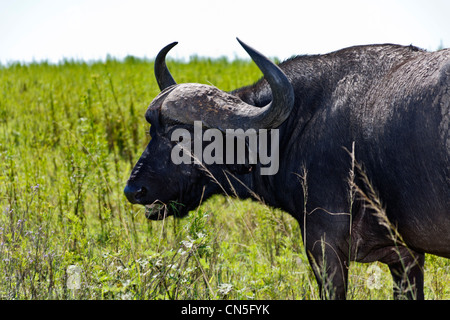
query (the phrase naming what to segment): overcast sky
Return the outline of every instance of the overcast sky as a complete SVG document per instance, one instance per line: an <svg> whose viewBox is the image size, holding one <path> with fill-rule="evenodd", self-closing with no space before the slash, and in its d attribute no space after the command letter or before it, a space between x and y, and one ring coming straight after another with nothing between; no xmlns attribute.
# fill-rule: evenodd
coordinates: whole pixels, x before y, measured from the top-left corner
<svg viewBox="0 0 450 320"><path fill-rule="evenodd" d="M153 58L164 45L177 40L180 44L171 51L171 57L187 59L194 54L211 57L226 56L230 58L247 56L234 38L238 37L268 56L284 59L296 54L308 54L323 53L358 44L383 43L413 44L425 49L434 50L441 46L450 47L450 0L314 0L308 1L290 0L146 0L0 0L0 63L19 61L25 62L47 60L55 63L65 58L88 60L105 58L107 54L120 59L128 55Z"/></svg>

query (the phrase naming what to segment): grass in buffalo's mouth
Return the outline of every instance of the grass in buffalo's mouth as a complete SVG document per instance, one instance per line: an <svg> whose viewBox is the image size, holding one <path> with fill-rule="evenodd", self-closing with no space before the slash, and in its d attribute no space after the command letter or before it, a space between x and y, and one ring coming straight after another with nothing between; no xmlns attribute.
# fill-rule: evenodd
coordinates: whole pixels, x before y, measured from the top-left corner
<svg viewBox="0 0 450 320"><path fill-rule="evenodd" d="M65 62L59 65L39 64L0 66L0 299L318 299L319 293L302 245L300 228L290 215L255 202L213 197L181 220L170 216L162 221L150 221L145 218L146 207L129 205L122 192L131 170L149 140L148 127L144 115L147 105L160 92L153 76L153 62L130 57L122 61L110 59L103 63ZM245 61L194 59L191 63L169 62L172 73L178 82L196 82L209 83L227 91L255 82L261 75L256 66ZM386 265L374 264L379 270L355 263L351 265L348 299L392 299L392 281ZM425 275L426 299L450 299L450 260L427 255ZM165 209L152 208L152 212Z"/></svg>
<svg viewBox="0 0 450 320"><path fill-rule="evenodd" d="M165 204L161 203L154 203L150 205L145 205L146 213L145 211L145 216L150 219L154 218L157 220L161 220L167 217L167 207Z"/></svg>

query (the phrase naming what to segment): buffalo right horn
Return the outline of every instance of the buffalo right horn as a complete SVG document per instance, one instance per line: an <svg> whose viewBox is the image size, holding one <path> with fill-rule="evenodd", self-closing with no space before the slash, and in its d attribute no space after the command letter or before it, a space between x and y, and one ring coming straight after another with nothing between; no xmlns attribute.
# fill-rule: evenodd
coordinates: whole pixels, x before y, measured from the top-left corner
<svg viewBox="0 0 450 320"><path fill-rule="evenodd" d="M167 54L174 46L178 44L178 42L173 42L162 49L158 54L155 60L154 69L156 79L159 87L161 91L173 85L176 85L176 83L167 67L165 60Z"/></svg>
<svg viewBox="0 0 450 320"><path fill-rule="evenodd" d="M262 72L268 83L271 89L272 95L272 101L266 106L261 108L257 108L249 105L245 107L249 115L252 115L248 124L254 128L276 128L284 122L290 114L293 108L295 97L293 88L289 80L281 69L262 54L246 44L237 37L237 40L256 64Z"/></svg>

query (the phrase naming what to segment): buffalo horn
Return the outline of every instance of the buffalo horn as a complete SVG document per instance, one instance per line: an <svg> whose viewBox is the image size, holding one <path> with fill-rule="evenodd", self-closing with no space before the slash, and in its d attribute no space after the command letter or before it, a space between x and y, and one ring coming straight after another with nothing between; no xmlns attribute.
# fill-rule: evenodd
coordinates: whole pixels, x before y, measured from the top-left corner
<svg viewBox="0 0 450 320"><path fill-rule="evenodd" d="M178 44L178 42L173 42L162 49L158 54L155 60L154 69L156 79L159 87L161 91L162 91L170 86L175 85L176 83L167 67L165 60L167 54L174 46Z"/></svg>
<svg viewBox="0 0 450 320"><path fill-rule="evenodd" d="M254 113L254 108L257 109L256 114L253 115L249 126L256 129L261 128L275 128L282 124L288 117L294 105L294 91L290 82L282 70L275 64L259 52L247 45L239 39L237 38L238 41L247 52L262 72L270 87L272 92L272 100L269 104L262 108L257 108L252 106L248 106L253 112L249 112L250 114Z"/></svg>

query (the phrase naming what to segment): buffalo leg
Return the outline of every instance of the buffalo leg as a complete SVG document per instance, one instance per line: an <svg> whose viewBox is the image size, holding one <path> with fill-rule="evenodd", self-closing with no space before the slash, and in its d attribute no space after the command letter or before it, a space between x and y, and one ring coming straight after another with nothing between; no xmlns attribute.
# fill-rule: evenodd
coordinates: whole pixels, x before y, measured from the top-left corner
<svg viewBox="0 0 450 320"><path fill-rule="evenodd" d="M319 287L320 297L325 300L332 299L342 300L346 299L347 284L348 276L348 269L345 263L346 259L343 255L340 255L338 250L336 250L333 246L322 239L317 241L311 245L308 253L309 257L309 260Z"/></svg>
<svg viewBox="0 0 450 320"><path fill-rule="evenodd" d="M425 259L424 254L420 254L403 247L398 250L399 259L394 262L388 263L389 268L394 282L394 299L413 299L424 300L424 295L423 289L424 287L424 278L423 274L424 260Z"/></svg>

